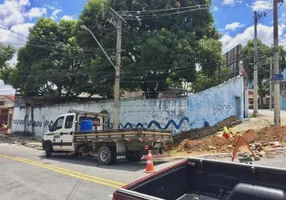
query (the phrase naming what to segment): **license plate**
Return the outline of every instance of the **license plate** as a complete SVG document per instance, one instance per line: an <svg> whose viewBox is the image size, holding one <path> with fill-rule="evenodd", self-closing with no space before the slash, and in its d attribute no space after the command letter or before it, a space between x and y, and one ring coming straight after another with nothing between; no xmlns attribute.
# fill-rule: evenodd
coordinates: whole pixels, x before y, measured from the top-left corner
<svg viewBox="0 0 286 200"><path fill-rule="evenodd" d="M127 157L125 156L117 156L117 159L125 159Z"/></svg>

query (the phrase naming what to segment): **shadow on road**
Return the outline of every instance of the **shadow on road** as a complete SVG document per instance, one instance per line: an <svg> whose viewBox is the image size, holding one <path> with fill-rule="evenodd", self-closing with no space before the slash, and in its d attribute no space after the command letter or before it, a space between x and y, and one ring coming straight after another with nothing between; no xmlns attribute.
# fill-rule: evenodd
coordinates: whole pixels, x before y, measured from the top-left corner
<svg viewBox="0 0 286 200"><path fill-rule="evenodd" d="M50 158L46 158L46 156L44 155L39 156L43 162L47 163L48 160L53 160L55 161L69 163L77 165L82 165L91 167L95 167L104 169L121 170L130 171L134 172L140 170L144 170L146 167L146 161L138 162L129 162L125 159L117 160L117 164L113 165L104 166L106 165L100 165L96 157L90 156L75 156L64 154L53 154ZM166 162L161 161L159 162L154 162L155 167L156 166Z"/></svg>

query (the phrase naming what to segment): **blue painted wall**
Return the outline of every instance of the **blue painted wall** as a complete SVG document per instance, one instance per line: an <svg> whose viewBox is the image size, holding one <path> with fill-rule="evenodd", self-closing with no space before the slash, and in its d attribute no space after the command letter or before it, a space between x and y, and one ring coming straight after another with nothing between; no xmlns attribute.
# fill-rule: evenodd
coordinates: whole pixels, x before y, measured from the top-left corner
<svg viewBox="0 0 286 200"><path fill-rule="evenodd" d="M285 98L281 98L280 101L281 103L280 104L281 110L286 110L286 99Z"/></svg>
<svg viewBox="0 0 286 200"><path fill-rule="evenodd" d="M207 125L213 126L219 122L231 116L236 115L242 120L243 118L244 101L243 78L239 77L231 79L227 82L199 93L189 96L188 103L189 114L190 128L199 128L203 127ZM237 111L235 108L236 97L238 100Z"/></svg>
<svg viewBox="0 0 286 200"><path fill-rule="evenodd" d="M240 99L237 112L241 120L243 116L244 101L243 96L243 77L237 77L225 83L202 92L183 98L157 99L122 99L120 102L120 121L119 128L123 128L142 127L154 129L165 129L172 130L174 134L193 128L200 128L208 125L212 126L230 116L236 115L235 106L235 96ZM42 136L48 129L48 125L53 123L59 115L67 112L71 109L99 112L106 109L108 113L108 126L112 129L113 115L113 100L109 100L105 101L82 103L57 104L50 106L45 106L34 108L34 122L31 121L30 112L30 108L15 108L13 117L12 132L19 131L24 131L24 125L26 122L29 132L33 123L35 126L35 132L37 136Z"/></svg>

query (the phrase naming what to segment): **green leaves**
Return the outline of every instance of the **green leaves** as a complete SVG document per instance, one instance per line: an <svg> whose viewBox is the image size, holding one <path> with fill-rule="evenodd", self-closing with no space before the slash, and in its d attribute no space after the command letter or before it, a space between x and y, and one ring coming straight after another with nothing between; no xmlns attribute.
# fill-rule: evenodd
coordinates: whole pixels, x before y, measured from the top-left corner
<svg viewBox="0 0 286 200"><path fill-rule="evenodd" d="M19 50L16 74L19 82L14 86L20 87L23 95L28 96L58 97L64 99L72 98L83 92L102 95L107 98L112 98L115 72L113 67L109 62L96 42L89 32L80 28L81 24L90 29L115 64L116 29L110 21L112 15L109 10L110 6L116 11L126 11L127 14L119 12L129 22L122 27L122 44L121 89L130 91L143 90L148 98L156 98L159 91L165 91L175 87L179 87L183 81L192 82L197 78L202 78L212 76L221 61L221 45L218 41L218 34L213 25L213 17L209 10L203 10L191 12L178 12L169 16L172 8L177 8L174 0L146 0L120 1L90 0L86 5L80 16L78 21L70 20L63 20L58 23L51 19L40 18L31 30L26 46ZM209 0L180 0L181 7L208 4ZM156 11L140 12L141 23L130 19L128 11L143 10L154 10ZM196 75L196 64L202 65L202 71ZM168 9L170 10L157 12L156 9Z"/></svg>
<svg viewBox="0 0 286 200"><path fill-rule="evenodd" d="M13 56L14 52L15 54L15 48L14 50L13 46L7 45L9 46L6 46L2 44L0 44L0 66L1 70L2 68L7 66L7 61L11 60Z"/></svg>

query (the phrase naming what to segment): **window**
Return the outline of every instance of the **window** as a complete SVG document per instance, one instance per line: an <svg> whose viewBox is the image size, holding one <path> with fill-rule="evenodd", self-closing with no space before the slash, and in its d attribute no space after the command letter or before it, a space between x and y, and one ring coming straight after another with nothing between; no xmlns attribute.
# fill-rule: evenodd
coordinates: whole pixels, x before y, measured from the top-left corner
<svg viewBox="0 0 286 200"><path fill-rule="evenodd" d="M0 101L0 104L1 106L4 105L4 101Z"/></svg>
<svg viewBox="0 0 286 200"><path fill-rule="evenodd" d="M64 117L59 117L61 118L58 118L55 122L53 126L53 130L61 129L63 125Z"/></svg>
<svg viewBox="0 0 286 200"><path fill-rule="evenodd" d="M69 129L73 127L73 123L74 117L73 115L69 116L66 117L65 126L66 129Z"/></svg>

